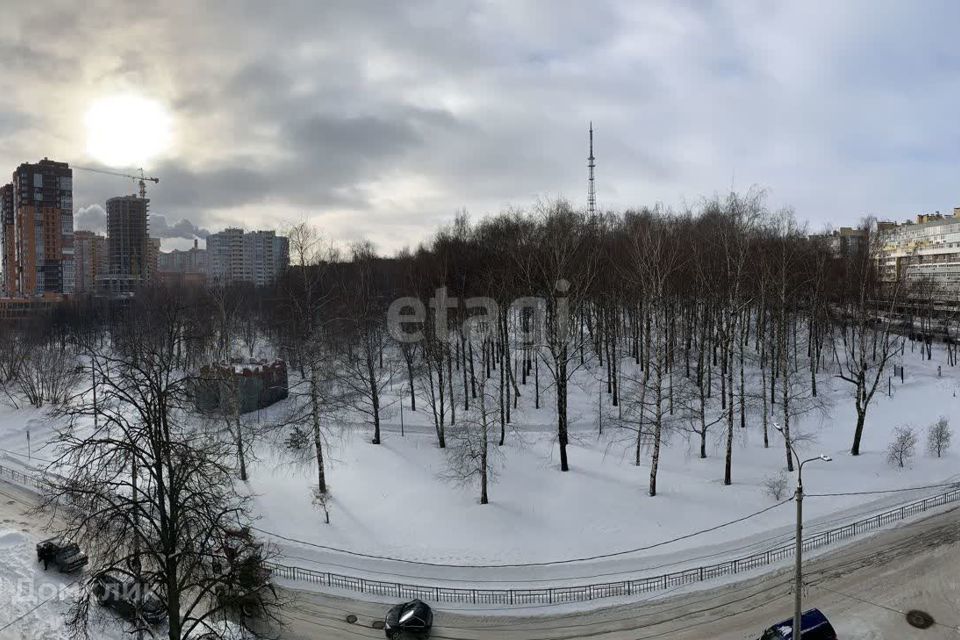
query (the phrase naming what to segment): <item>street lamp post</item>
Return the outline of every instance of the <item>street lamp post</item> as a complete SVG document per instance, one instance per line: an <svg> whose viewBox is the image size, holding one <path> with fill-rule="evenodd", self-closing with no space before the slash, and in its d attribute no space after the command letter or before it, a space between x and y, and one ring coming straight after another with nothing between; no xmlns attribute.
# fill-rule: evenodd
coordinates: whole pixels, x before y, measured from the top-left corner
<svg viewBox="0 0 960 640"><path fill-rule="evenodd" d="M831 462L832 458L824 454L801 461L793 447L793 443L789 441L779 425L774 424L775 428L784 435L790 453L797 463L797 486L795 494L797 513L796 523L795 552L795 585L794 612L792 634L793 640L799 640L802 635L802 530L803 526L802 509L803 494L802 473L803 467L807 462L820 461Z"/></svg>

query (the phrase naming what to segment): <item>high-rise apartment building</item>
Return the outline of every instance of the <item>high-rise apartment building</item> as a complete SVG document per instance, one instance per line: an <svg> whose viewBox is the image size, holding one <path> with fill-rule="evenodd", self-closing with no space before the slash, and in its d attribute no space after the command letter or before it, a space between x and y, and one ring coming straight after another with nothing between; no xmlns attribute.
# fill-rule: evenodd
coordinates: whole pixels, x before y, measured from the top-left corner
<svg viewBox="0 0 960 640"><path fill-rule="evenodd" d="M0 296L12 296L17 290L16 245L15 234L13 198L13 184L0 185Z"/></svg>
<svg viewBox="0 0 960 640"><path fill-rule="evenodd" d="M207 249L209 264L209 276L211 283L226 284L246 280L244 265L243 239L244 233L242 229L236 228L228 228L220 232L209 235L207 239Z"/></svg>
<svg viewBox="0 0 960 640"><path fill-rule="evenodd" d="M76 293L91 293L97 290L98 277L108 274L108 259L107 238L90 231L76 230L74 236L75 289Z"/></svg>
<svg viewBox="0 0 960 640"><path fill-rule="evenodd" d="M161 246L161 239L149 237L147 239L144 280L152 280L156 275L158 270L159 258Z"/></svg>
<svg viewBox="0 0 960 640"><path fill-rule="evenodd" d="M229 228L207 237L207 253L211 283L228 284L240 282L248 282L258 286L264 286L274 283L289 263L289 244L287 238L276 235L276 231L257 231L246 233L240 228Z"/></svg>
<svg viewBox="0 0 960 640"><path fill-rule="evenodd" d="M206 274L208 270L207 250L198 248L198 242L195 238L193 247L188 250L175 250L168 252L161 252L159 256L158 267L160 272L175 273L201 273Z"/></svg>
<svg viewBox="0 0 960 640"><path fill-rule="evenodd" d="M133 195L110 198L106 202L108 241L108 273L101 280L102 287L111 293L131 293L150 277L150 259L151 249L149 241L148 210L149 200Z"/></svg>
<svg viewBox="0 0 960 640"><path fill-rule="evenodd" d="M7 295L30 296L73 293L75 283L72 185L72 171L66 163L56 162L45 158L36 164L23 163L14 171L12 183L0 189L0 244L2 248L3 288Z"/></svg>
<svg viewBox="0 0 960 640"><path fill-rule="evenodd" d="M194 246L188 250L175 250L168 252L161 252L158 257L158 278L160 282L173 286L203 286L207 281L209 268L208 270L207 250L198 248L198 240L194 238Z"/></svg>

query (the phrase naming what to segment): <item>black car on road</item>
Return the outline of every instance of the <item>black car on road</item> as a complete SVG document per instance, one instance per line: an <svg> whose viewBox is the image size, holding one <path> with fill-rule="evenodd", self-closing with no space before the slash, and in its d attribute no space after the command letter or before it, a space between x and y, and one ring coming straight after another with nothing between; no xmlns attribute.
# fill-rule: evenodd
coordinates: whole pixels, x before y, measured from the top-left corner
<svg viewBox="0 0 960 640"><path fill-rule="evenodd" d="M99 572L93 579L91 590L97 601L100 605L111 609L124 618L130 620L136 620L138 608L143 620L151 624L158 624L166 618L166 609L161 601L148 586L138 583L134 580L118 572L108 570Z"/></svg>
<svg viewBox="0 0 960 640"><path fill-rule="evenodd" d="M431 608L425 603L417 599L412 601L394 606L388 612L385 618L384 629L387 638L394 640L424 640L429 637L433 621L433 614Z"/></svg>
<svg viewBox="0 0 960 640"><path fill-rule="evenodd" d="M79 546L73 542L68 543L59 538L52 538L39 542L36 546L38 561L43 562L45 571L50 564L63 573L68 573L79 570L88 563L88 557L80 551Z"/></svg>

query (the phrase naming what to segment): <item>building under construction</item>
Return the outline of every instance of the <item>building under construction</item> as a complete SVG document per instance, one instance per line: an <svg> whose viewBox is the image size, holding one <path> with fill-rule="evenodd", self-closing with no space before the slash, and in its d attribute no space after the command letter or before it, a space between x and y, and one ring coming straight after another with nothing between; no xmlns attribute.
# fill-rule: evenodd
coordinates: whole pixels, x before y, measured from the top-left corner
<svg viewBox="0 0 960 640"><path fill-rule="evenodd" d="M98 287L104 292L116 295L132 293L144 283L151 276L150 261L151 249L149 241L149 224L148 219L149 199L133 195L110 198L106 203L108 240L107 238L107 272L98 278Z"/></svg>

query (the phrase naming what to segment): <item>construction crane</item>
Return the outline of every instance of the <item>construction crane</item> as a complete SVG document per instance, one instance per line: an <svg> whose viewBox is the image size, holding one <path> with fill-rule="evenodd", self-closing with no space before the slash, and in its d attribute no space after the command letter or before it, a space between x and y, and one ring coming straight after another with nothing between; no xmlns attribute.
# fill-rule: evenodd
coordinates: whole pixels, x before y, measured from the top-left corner
<svg viewBox="0 0 960 640"><path fill-rule="evenodd" d="M139 195L141 199L146 199L146 182L149 181L155 183L159 183L159 178L146 176L142 168L138 169L139 175L133 175L99 169L74 165L72 168L80 170L128 178L138 182L139 186Z"/></svg>

